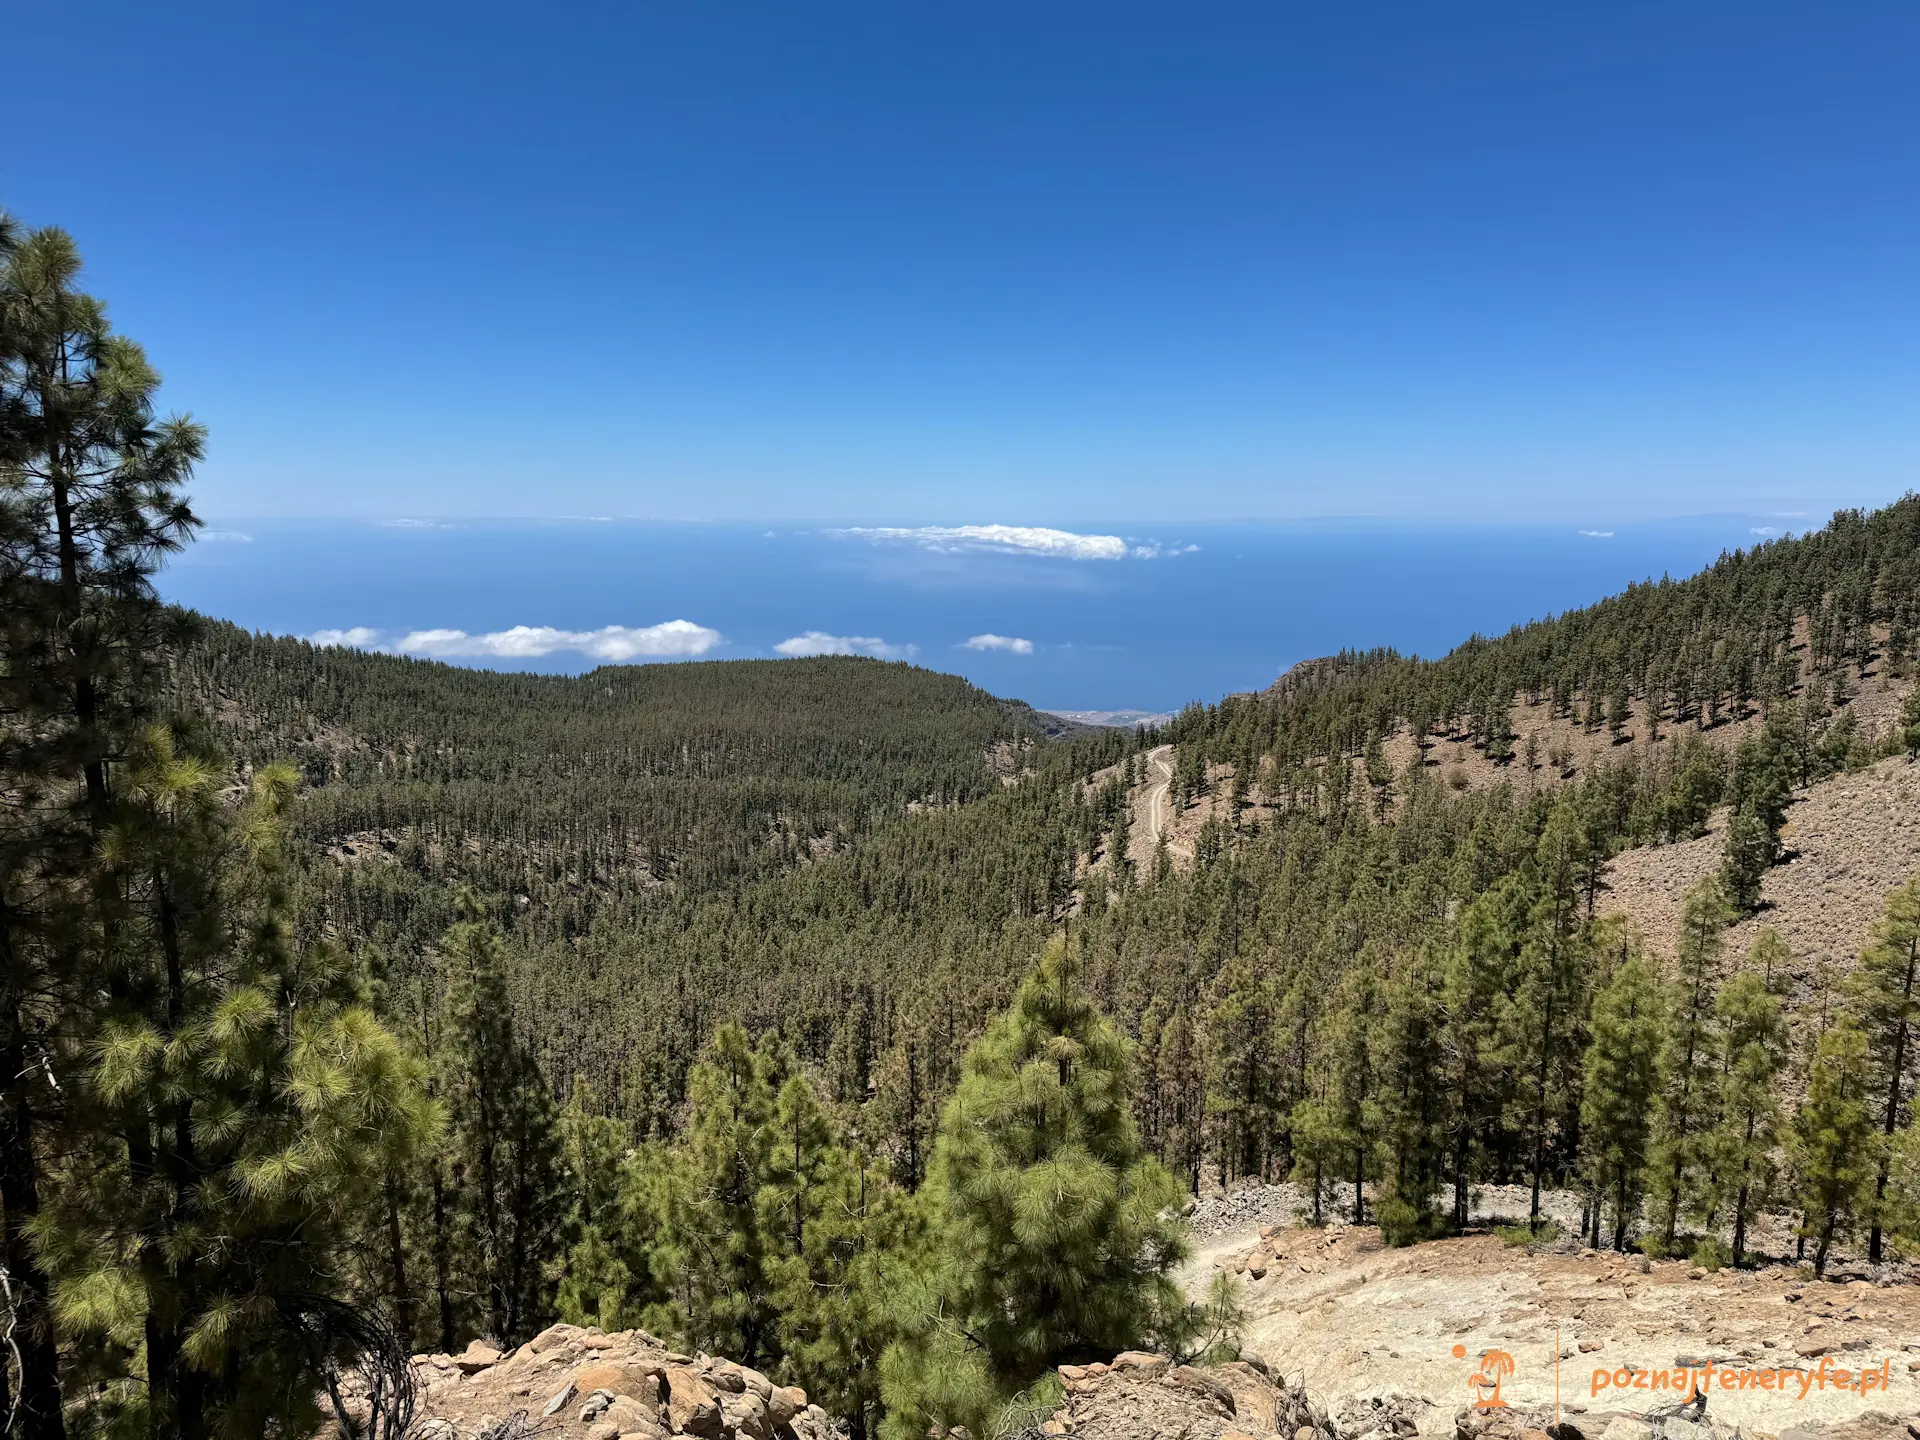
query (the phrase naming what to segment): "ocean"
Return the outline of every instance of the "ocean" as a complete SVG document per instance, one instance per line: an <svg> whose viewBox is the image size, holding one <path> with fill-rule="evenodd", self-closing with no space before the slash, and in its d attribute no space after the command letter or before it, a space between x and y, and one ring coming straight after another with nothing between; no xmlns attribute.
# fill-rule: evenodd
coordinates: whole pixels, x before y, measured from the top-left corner
<svg viewBox="0 0 1920 1440"><path fill-rule="evenodd" d="M604 663L856 652L911 661L1051 710L1164 712L1267 685L1293 662L1350 647L1388 646L1435 657L1467 638L1596 600L1637 580L1690 574L1723 553L1808 524L1766 516L1718 515L1603 528L1415 525L1364 520L1024 527L669 523L614 520L218 521L159 580L165 598L253 629L505 669L577 672Z"/></svg>

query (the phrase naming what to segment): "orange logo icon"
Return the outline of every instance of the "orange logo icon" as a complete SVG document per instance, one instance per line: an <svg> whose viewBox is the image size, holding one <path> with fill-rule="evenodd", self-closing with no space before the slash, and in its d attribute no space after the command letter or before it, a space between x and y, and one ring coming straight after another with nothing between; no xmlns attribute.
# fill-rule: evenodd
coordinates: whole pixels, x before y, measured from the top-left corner
<svg viewBox="0 0 1920 1440"><path fill-rule="evenodd" d="M1481 1355L1478 1371L1469 1377L1468 1383L1474 1394L1473 1408L1483 1411L1509 1407L1509 1403L1501 1395L1501 1382L1515 1372L1515 1362L1511 1354L1503 1350L1491 1349ZM1456 1344L1451 1348L1455 1359L1465 1359L1467 1352L1464 1345Z"/></svg>

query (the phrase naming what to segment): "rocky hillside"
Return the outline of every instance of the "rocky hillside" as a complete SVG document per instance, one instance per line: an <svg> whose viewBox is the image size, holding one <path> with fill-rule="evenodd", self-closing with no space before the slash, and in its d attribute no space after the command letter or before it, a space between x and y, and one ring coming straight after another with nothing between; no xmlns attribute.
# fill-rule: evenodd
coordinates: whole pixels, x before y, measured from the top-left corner
<svg viewBox="0 0 1920 1440"><path fill-rule="evenodd" d="M1787 860L1767 873L1762 886L1762 909L1730 930L1725 943L1730 954L1744 955L1762 929L1776 928L1792 949L1803 1001L1824 976L1849 970L1890 891L1920 872L1920 767L1896 756L1863 771L1835 776L1795 793L1782 834ZM1602 911L1626 915L1655 950L1672 955L1685 891L1721 866L1727 815L1721 811L1700 839L1624 851L1610 864Z"/></svg>
<svg viewBox="0 0 1920 1440"><path fill-rule="evenodd" d="M1218 1269L1240 1277L1247 1309L1246 1348L1312 1395L1340 1436L1484 1436L1486 1440L1540 1440L1558 1412L1563 1429L1551 1440L1711 1440L1713 1422L1748 1436L1852 1436L1907 1440L1910 1424L1920 1435L1920 1289L1905 1272L1816 1283L1790 1265L1711 1273L1693 1265L1579 1248L1576 1242L1530 1250L1484 1232L1398 1249L1386 1247L1374 1226L1261 1225L1249 1217L1286 1198L1254 1191L1201 1202L1201 1239L1187 1280L1197 1290ZM1632 1384L1632 1372L1703 1370L1710 1362L1717 1372L1702 1416L1670 1390ZM1506 1358L1498 1413L1472 1410L1488 1355ZM1852 1372L1846 1384L1831 1378L1840 1367ZM1870 1389L1856 1378L1873 1370Z"/></svg>

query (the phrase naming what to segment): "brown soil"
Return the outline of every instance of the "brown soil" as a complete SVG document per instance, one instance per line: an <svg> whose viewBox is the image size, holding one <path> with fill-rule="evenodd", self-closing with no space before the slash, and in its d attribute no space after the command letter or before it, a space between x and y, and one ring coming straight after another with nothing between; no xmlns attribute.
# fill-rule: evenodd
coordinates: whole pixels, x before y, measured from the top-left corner
<svg viewBox="0 0 1920 1440"><path fill-rule="evenodd" d="M1890 891L1920 872L1920 767L1892 757L1862 772L1834 777L1797 794L1782 835L1791 858L1768 873L1762 887L1763 909L1730 929L1725 940L1729 957L1743 956L1764 928L1776 929L1794 953L1793 975L1801 1001L1814 1001L1823 982L1850 969ZM1623 852L1609 865L1601 912L1624 915L1655 953L1673 956L1684 892L1720 867L1726 817L1723 811L1701 839Z"/></svg>

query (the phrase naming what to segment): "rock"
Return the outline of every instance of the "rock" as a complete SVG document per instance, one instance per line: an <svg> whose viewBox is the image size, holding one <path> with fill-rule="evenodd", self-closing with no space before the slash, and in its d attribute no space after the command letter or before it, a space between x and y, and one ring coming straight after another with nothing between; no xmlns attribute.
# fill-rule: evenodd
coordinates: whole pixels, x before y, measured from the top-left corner
<svg viewBox="0 0 1920 1440"><path fill-rule="evenodd" d="M602 1422L591 1427L587 1433L587 1440L619 1440L619 1428L616 1424L609 1422Z"/></svg>
<svg viewBox="0 0 1920 1440"><path fill-rule="evenodd" d="M552 1417L578 1394L576 1384L570 1381L548 1401L542 1412L542 1418Z"/></svg>
<svg viewBox="0 0 1920 1440"><path fill-rule="evenodd" d="M1644 1421L1628 1416L1616 1416L1601 1433L1600 1440L1651 1440L1654 1431Z"/></svg>
<svg viewBox="0 0 1920 1440"><path fill-rule="evenodd" d="M722 1417L726 1427L747 1440L772 1440L773 1430L767 1406L757 1393L744 1389L742 1393L721 1396Z"/></svg>
<svg viewBox="0 0 1920 1440"><path fill-rule="evenodd" d="M615 1395L609 1390L603 1388L594 1390L589 1396L579 1415L579 1419L582 1424L592 1424L612 1405Z"/></svg>
<svg viewBox="0 0 1920 1440"><path fill-rule="evenodd" d="M1168 1357L1139 1351L1127 1351L1116 1355L1110 1366L1115 1371L1133 1371L1153 1375L1169 1369L1171 1362Z"/></svg>
<svg viewBox="0 0 1920 1440"><path fill-rule="evenodd" d="M1087 1372L1084 1366L1068 1364L1059 1367L1059 1374L1062 1381L1069 1385L1077 1384L1086 1378Z"/></svg>
<svg viewBox="0 0 1920 1440"><path fill-rule="evenodd" d="M465 1352L454 1358L452 1363L462 1374L470 1376L490 1368L502 1359L502 1352L476 1339L470 1343Z"/></svg>
<svg viewBox="0 0 1920 1440"><path fill-rule="evenodd" d="M738 1371L745 1384L747 1390L755 1394L764 1402L768 1402L775 1388L770 1379L760 1372L744 1366L738 1366Z"/></svg>
<svg viewBox="0 0 1920 1440"><path fill-rule="evenodd" d="M537 1355L563 1345L580 1333L579 1327L564 1323L560 1323L549 1327L530 1341L527 1348Z"/></svg>
<svg viewBox="0 0 1920 1440"><path fill-rule="evenodd" d="M1270 1382L1250 1367L1238 1362L1216 1367L1217 1378L1234 1397L1234 1417L1266 1435L1275 1434L1281 1428L1277 1397Z"/></svg>
<svg viewBox="0 0 1920 1440"><path fill-rule="evenodd" d="M1604 1342L1597 1339L1584 1339L1579 1342L1578 1348L1580 1353L1596 1353L1604 1349Z"/></svg>
<svg viewBox="0 0 1920 1440"><path fill-rule="evenodd" d="M684 1365L668 1365L665 1370L668 1393L667 1402L672 1430L677 1433L716 1437L724 1432L724 1422L719 1402L715 1393L697 1372Z"/></svg>
<svg viewBox="0 0 1920 1440"><path fill-rule="evenodd" d="M596 1332L582 1334L579 1343L586 1349L596 1351L602 1351L614 1348L618 1342L615 1337Z"/></svg>
<svg viewBox="0 0 1920 1440"><path fill-rule="evenodd" d="M1055 1416L1041 1423L1039 1433L1044 1436L1055 1437L1070 1435L1071 1431L1068 1425Z"/></svg>
<svg viewBox="0 0 1920 1440"><path fill-rule="evenodd" d="M767 1403L769 1417L776 1427L789 1424L795 1416L805 1411L807 1407L806 1391L798 1387L774 1387Z"/></svg>
<svg viewBox="0 0 1920 1440"><path fill-rule="evenodd" d="M448 1420L436 1417L425 1421L417 1432L418 1440L461 1440L456 1427Z"/></svg>
<svg viewBox="0 0 1920 1440"><path fill-rule="evenodd" d="M1832 1342L1815 1338L1810 1338L1798 1342L1794 1348L1796 1354L1803 1358L1815 1358L1831 1354L1835 1347Z"/></svg>
<svg viewBox="0 0 1920 1440"><path fill-rule="evenodd" d="M1170 1370L1167 1377L1169 1383L1214 1402L1225 1416L1232 1417L1236 1412L1236 1402L1231 1392L1221 1383L1197 1369L1183 1365Z"/></svg>
<svg viewBox="0 0 1920 1440"><path fill-rule="evenodd" d="M1310 1426L1302 1425L1295 1430L1293 1440L1317 1440L1317 1432Z"/></svg>
<svg viewBox="0 0 1920 1440"><path fill-rule="evenodd" d="M657 1436L665 1436L666 1428L659 1418L657 1402L647 1402L628 1395L618 1395L604 1414L604 1419L617 1427L619 1435L639 1434Z"/></svg>
<svg viewBox="0 0 1920 1440"><path fill-rule="evenodd" d="M655 1399L661 1396L666 1367L658 1362L641 1359L625 1363L603 1361L583 1367L574 1375L574 1384L581 1393L604 1389L614 1395L624 1394L647 1400Z"/></svg>

